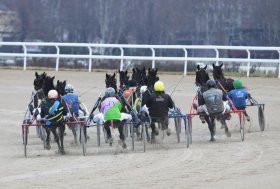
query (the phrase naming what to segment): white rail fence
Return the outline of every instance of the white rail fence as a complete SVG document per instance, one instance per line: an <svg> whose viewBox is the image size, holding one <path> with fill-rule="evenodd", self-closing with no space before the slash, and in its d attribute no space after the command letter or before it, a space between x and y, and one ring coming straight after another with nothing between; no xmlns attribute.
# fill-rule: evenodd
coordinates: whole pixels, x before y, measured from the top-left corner
<svg viewBox="0 0 280 189"><path fill-rule="evenodd" d="M251 65L251 63L273 63L278 64L278 78L280 78L280 47L264 47L242 46L224 46L202 45L143 45L121 44L102 44L80 43L62 43L40 42L0 42L0 47L5 46L16 46L22 48L22 52L13 53L7 52L0 52L0 57L23 57L23 70L26 70L27 66L27 58L31 57L50 58L56 58L56 66L55 70L58 71L59 67L59 63L61 58L88 59L88 71L91 72L92 68L92 59L109 59L120 60L120 70L123 70L123 66L124 60L151 60L153 69L155 66L155 61L180 61L184 62L184 76L187 72L188 61L201 62L229 62L232 64L237 63L247 63L247 77L249 77ZM261 58L262 59L251 58L251 51L274 51L278 53L278 58L271 59L267 59ZM177 57L156 56L156 51L161 49L169 49L182 50L185 56ZM243 51L247 52L247 58L230 58L220 57L220 52L225 50L236 51ZM87 48L89 53L87 54L64 54L60 53L61 47L76 47ZM94 54L93 50L97 48L116 48L120 50L120 55L114 55ZM151 51L151 55L141 56L129 56L124 54L124 49L131 49L135 50L140 49L145 50L149 49ZM28 48L33 47L52 47L56 49L56 53L51 54L43 53L34 53L28 52ZM200 57L188 56L191 50L209 50L214 52L215 56L206 56Z"/></svg>

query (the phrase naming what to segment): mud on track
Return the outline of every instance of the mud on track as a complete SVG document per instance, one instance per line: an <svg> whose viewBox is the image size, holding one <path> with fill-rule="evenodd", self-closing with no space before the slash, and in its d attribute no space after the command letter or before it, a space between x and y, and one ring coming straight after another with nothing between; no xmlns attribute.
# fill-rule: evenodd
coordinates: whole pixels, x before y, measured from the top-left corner
<svg viewBox="0 0 280 189"><path fill-rule="evenodd" d="M87 156L83 157L81 148L72 144L73 139L70 130L66 128L65 147L67 155L63 156L56 153L57 148L55 143L51 143L52 147L50 151L43 150L42 142L35 136L35 128L31 128L29 136L28 157L24 158L21 136L21 122L33 88L34 71L0 70L0 125L1 129L0 136L0 188L131 188L222 188L252 188L256 189L271 188L280 188L280 131L279 127L280 103L280 80L268 78L241 78L254 98L265 104L266 127L264 132L259 131L256 108L251 107L247 110L253 120L250 129L246 123L245 141L241 143L236 116L228 123L233 136L228 139L221 128L217 127L216 142L210 144L208 126L201 123L198 118L194 118L193 133L193 143L189 149L185 148L183 132L181 136L182 141L179 145L176 141L174 123L170 120L170 127L173 131L172 135L155 145L148 144L146 153L142 153L142 146L140 142L136 142L136 149L132 152L130 143L128 143L128 150L123 152L115 145L111 148L102 140L101 148L97 146L95 129L89 129L90 140L87 147ZM67 80L68 83L72 83L81 95L84 103L91 109L98 95L104 88L105 73L69 72L53 72L47 71L48 75L56 76L56 80ZM188 112L195 92L194 76L184 77L172 96L176 103L184 113ZM161 80L165 83L166 90L169 94L182 76L160 75Z"/></svg>

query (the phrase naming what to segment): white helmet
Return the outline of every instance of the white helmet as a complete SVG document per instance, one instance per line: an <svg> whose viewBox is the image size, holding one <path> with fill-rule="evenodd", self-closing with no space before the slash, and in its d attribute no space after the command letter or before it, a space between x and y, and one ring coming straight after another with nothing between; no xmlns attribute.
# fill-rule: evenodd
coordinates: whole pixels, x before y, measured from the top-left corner
<svg viewBox="0 0 280 189"><path fill-rule="evenodd" d="M74 92L74 88L72 84L67 84L65 87L65 92L68 93L73 93Z"/></svg>
<svg viewBox="0 0 280 189"><path fill-rule="evenodd" d="M144 93L147 89L147 86L143 85L145 86L141 86L140 91L140 93Z"/></svg>
<svg viewBox="0 0 280 189"><path fill-rule="evenodd" d="M58 96L58 92L55 90L50 90L48 93L48 98L51 99L56 99Z"/></svg>

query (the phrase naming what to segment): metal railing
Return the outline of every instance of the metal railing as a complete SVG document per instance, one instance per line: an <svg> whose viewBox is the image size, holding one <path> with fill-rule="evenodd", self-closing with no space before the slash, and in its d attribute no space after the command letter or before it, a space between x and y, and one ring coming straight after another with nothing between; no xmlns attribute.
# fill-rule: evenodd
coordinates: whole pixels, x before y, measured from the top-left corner
<svg viewBox="0 0 280 189"><path fill-rule="evenodd" d="M113 59L120 60L120 70L123 70L123 60L152 60L152 68L156 67L155 66L155 61L180 61L184 62L184 76L187 72L188 61L217 62L236 62L247 63L247 77L249 77L250 71L250 65L252 62L265 63L273 63L278 64L278 78L280 78L280 47L264 47L242 46L225 46L203 45L144 45L122 44L103 44L81 43L63 43L41 42L0 42L0 46L18 46L22 47L22 52L18 53L14 53L0 52L0 56L5 57L23 57L23 70L26 70L28 57L55 58L56 60L56 66L55 70L58 71L59 67L59 62L60 58L84 58L89 60L88 71L91 72L92 68L92 59ZM155 50L159 49L175 49L184 51L184 56L180 57L176 57L156 56ZM274 51L278 53L278 58L270 59L263 59L251 58L251 51ZM243 51L247 52L247 58L230 58L220 57L220 50ZM87 48L89 53L87 54L62 54L60 50L61 47L80 47ZM28 48L33 46L46 47L56 47L56 53L51 54L41 53L32 53L28 52ZM141 56L129 56L124 54L124 49L147 49L151 50L151 55ZM116 48L120 49L120 55L115 55L93 54L93 48ZM189 56L191 50L210 50L214 52L216 56L199 57Z"/></svg>

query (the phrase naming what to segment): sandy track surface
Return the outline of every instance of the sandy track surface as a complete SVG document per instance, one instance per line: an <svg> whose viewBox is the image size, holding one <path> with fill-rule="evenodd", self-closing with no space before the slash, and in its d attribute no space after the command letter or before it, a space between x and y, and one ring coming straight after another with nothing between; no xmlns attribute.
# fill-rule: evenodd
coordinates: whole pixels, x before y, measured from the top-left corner
<svg viewBox="0 0 280 189"><path fill-rule="evenodd" d="M280 188L280 131L279 126L280 104L280 80L268 78L243 78L244 83L248 88L254 98L261 102L265 103L265 109L266 127L264 132L260 132L257 117L257 110L254 106L247 109L252 119L251 127L247 122L246 126L245 141L241 142L236 115L228 123L233 136L228 139L218 125L216 137L217 141L213 143L209 143L209 132L206 124L202 124L196 116L193 121L193 144L187 149L185 144L184 135L181 135L182 140L180 144L177 143L173 121L170 121L170 127L173 132L171 136L162 140L158 138L158 144L154 145L148 144L146 153L143 153L141 141L137 141L135 151L131 151L131 143L128 139L128 150L122 151L116 143L111 148L102 140L101 148L97 146L95 129L89 129L90 138L87 148L87 156L83 157L81 147L73 145L73 138L70 130L66 129L65 145L66 155L62 156L57 153L57 145L52 141L52 149L48 151L43 149L42 142L36 137L35 128L30 128L28 151L28 158L24 157L21 133L21 124L33 87L34 71L0 70L0 124L1 128L0 137L1 142L0 149L0 188L126 188L235 188L252 188L257 189L270 188ZM53 72L47 71L48 75L56 76L56 80L65 80L75 86L83 101L91 109L98 95L104 88L105 73L69 72ZM194 77L190 76L185 77L179 76L160 75L161 80L165 82L167 92L171 93L177 83L181 81L172 96L176 103L184 113L188 112L195 92Z"/></svg>

